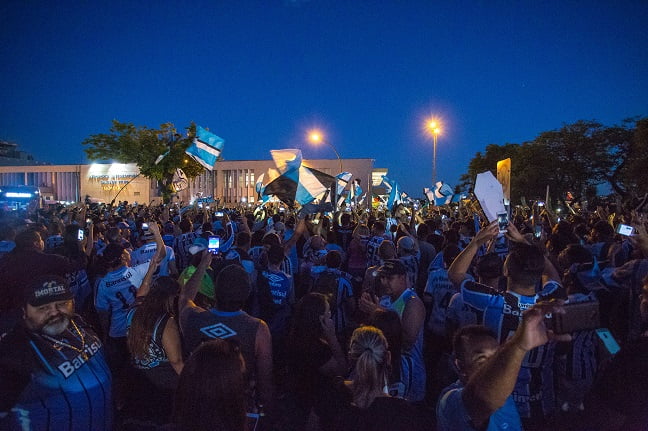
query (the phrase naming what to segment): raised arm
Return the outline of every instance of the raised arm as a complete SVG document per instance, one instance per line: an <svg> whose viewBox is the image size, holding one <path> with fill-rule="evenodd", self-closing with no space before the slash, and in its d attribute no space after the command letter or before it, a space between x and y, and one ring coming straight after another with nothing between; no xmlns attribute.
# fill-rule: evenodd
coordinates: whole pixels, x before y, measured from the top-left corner
<svg viewBox="0 0 648 431"><path fill-rule="evenodd" d="M565 312L557 303L539 303L525 311L520 325L514 335L497 350L470 378L463 392L462 397L469 415L476 429L482 429L493 413L504 405L514 388L523 359L528 351L544 344L548 341L550 335L545 328L544 319L547 313Z"/></svg>
<svg viewBox="0 0 648 431"><path fill-rule="evenodd" d="M448 270L448 276L450 280L455 286L459 286L465 278L472 261L478 250L485 243L497 236L499 230L497 222L496 220L484 228L480 230L466 247L455 259Z"/></svg>
<svg viewBox="0 0 648 431"><path fill-rule="evenodd" d="M212 254L204 250L203 252L200 263L195 271L182 289L179 297L178 306L179 314L181 314L185 308L191 307L195 307L194 300L199 288L206 270L210 266L212 259Z"/></svg>
<svg viewBox="0 0 648 431"><path fill-rule="evenodd" d="M137 291L137 297L145 296L149 293L153 276L159 265L166 255L166 249L159 230L157 223L153 222L149 226L149 230L153 233L156 243L157 248L155 253L151 260L147 271L140 287Z"/></svg>

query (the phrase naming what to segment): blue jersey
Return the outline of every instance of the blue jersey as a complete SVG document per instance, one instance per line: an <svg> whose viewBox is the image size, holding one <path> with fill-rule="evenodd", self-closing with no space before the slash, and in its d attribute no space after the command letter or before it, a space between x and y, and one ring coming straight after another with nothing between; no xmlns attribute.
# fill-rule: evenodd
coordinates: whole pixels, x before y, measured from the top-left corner
<svg viewBox="0 0 648 431"><path fill-rule="evenodd" d="M254 313L267 323L272 334L285 335L288 328L288 323L291 313L291 306L294 302L294 297L293 278L282 271L277 272L269 270L265 270L260 273L257 282L257 290L256 294L258 303L258 313Z"/></svg>
<svg viewBox="0 0 648 431"><path fill-rule="evenodd" d="M380 236L372 236L367 242L366 248L367 252L367 267L374 266L380 264L380 258L378 254L378 250L380 245L385 239L384 237Z"/></svg>
<svg viewBox="0 0 648 431"><path fill-rule="evenodd" d="M466 409L462 394L465 385L458 381L444 389L441 393L437 406L437 429L440 431L471 431L476 430ZM509 395L504 405L494 412L489 419L486 431L508 430L521 430L522 426L520 416L517 411L515 404Z"/></svg>
<svg viewBox="0 0 648 431"><path fill-rule="evenodd" d="M20 324L0 342L0 411L8 415L0 419L0 430L112 430L111 374L104 357L102 344L98 337L87 328L79 317L73 317L78 332L72 325L59 336L53 338L74 346L75 350L55 343L39 334L29 331Z"/></svg>
<svg viewBox="0 0 648 431"><path fill-rule="evenodd" d="M426 376L425 365L423 359L423 327L421 327L417 335L414 345L408 350L402 352L402 357L409 362L408 367L411 371L411 386L406 389L406 399L412 402L421 401L425 395L425 388ZM391 297L387 296L382 297L380 301L380 305L397 313L402 320L405 309L408 303L418 297L413 289L406 289L395 301L391 301Z"/></svg>
<svg viewBox="0 0 648 431"><path fill-rule="evenodd" d="M332 319L333 319L337 334L343 334L345 330L350 325L349 318L349 310L350 304L354 299L353 289L351 279L351 275L337 269L318 266L314 266L311 270L311 275L314 285L321 276L335 278L335 291L333 296L335 303L331 304Z"/></svg>
<svg viewBox="0 0 648 431"><path fill-rule="evenodd" d="M488 286L469 280L464 280L461 285L461 291L464 302L482 314L482 323L496 333L499 342L502 343L515 333L521 320L523 311L531 307L538 301L545 300L566 298L564 289L559 283L552 281L547 282L538 294L531 296L521 295L510 291L500 292ZM553 341L527 352L525 357L512 395L521 417L539 421L539 422L552 415L555 409L554 397L553 362L555 346Z"/></svg>
<svg viewBox="0 0 648 431"><path fill-rule="evenodd" d="M128 267L124 266L114 271L110 272L99 281L95 301L95 306L98 311L109 312L111 316L109 336L114 337L122 337L126 336L127 322L127 315L130 308L135 300L136 294L148 270L149 264L144 264L133 267Z"/></svg>
<svg viewBox="0 0 648 431"><path fill-rule="evenodd" d="M438 336L447 336L446 325L447 312L450 301L455 293L457 292L454 286L448 277L448 271L445 269L432 270L428 275L428 280L424 291L424 295L428 295L432 299L432 303L430 317L426 328Z"/></svg>
<svg viewBox="0 0 648 431"><path fill-rule="evenodd" d="M150 242L145 244L131 253L131 265L134 266L150 262L157 251L157 244L154 242ZM165 246L166 250L166 254L160 263L154 274L155 278L162 276L169 276L169 266L170 262L175 261L175 257L173 249L169 246Z"/></svg>

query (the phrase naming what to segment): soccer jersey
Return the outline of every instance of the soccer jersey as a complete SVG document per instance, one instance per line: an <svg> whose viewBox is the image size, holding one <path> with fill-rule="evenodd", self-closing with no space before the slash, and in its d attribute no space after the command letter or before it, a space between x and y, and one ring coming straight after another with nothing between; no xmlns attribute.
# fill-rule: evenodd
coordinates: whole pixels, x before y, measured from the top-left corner
<svg viewBox="0 0 648 431"><path fill-rule="evenodd" d="M500 292L488 286L467 279L462 282L461 291L464 302L482 314L482 323L496 333L499 342L502 343L515 333L521 320L523 311L532 307L537 301L566 298L564 289L559 283L552 281L546 282L540 292L532 296L521 295L510 291ZM512 395L521 417L541 422L552 415L555 409L554 397L553 362L555 347L555 342L550 342L527 352L525 357Z"/></svg>
<svg viewBox="0 0 648 431"><path fill-rule="evenodd" d="M412 402L421 401L425 395L425 389L426 373L423 358L423 329L422 326L417 335L414 345L408 351L403 351L402 356L405 360L410 362L408 367L411 371L411 386L407 388L405 396L407 400ZM407 289L393 302L390 296L385 296L381 298L380 305L397 313L402 320L407 303L417 297L416 293L411 289Z"/></svg>
<svg viewBox="0 0 648 431"><path fill-rule="evenodd" d="M335 304L331 304L332 319L333 319L337 334L342 334L349 324L350 316L348 316L347 305L354 297L353 289L351 281L351 276L347 273L336 269L319 266L314 266L311 270L311 275L314 285L319 277L330 277L336 279L336 290L333 295Z"/></svg>
<svg viewBox="0 0 648 431"><path fill-rule="evenodd" d="M157 244L154 242L149 242L139 248L131 253L131 264L134 266L150 262L157 251ZM166 255L160 263L154 274L155 278L162 276L169 276L169 265L171 261L175 261L175 256L172 248L165 245L166 251Z"/></svg>
<svg viewBox="0 0 648 431"><path fill-rule="evenodd" d="M441 393L437 406L437 429L440 431L472 431L477 429L473 424L464 402L462 394L465 385L458 381L444 389ZM497 410L490 416L486 430L488 431L507 430L522 430L521 420L511 396L509 396L502 407Z"/></svg>
<svg viewBox="0 0 648 431"><path fill-rule="evenodd" d="M366 248L367 252L367 267L378 265L380 262L380 258L378 254L379 247L381 243L386 239L381 236L372 236L367 242Z"/></svg>
<svg viewBox="0 0 648 431"><path fill-rule="evenodd" d="M112 337L122 337L126 336L127 321L127 314L129 309L135 300L136 294L149 268L149 264L144 264L133 267L128 267L124 266L114 271L110 272L99 281L95 301L95 306L98 311L110 312L111 316L109 335Z"/></svg>
<svg viewBox="0 0 648 431"><path fill-rule="evenodd" d="M257 282L256 295L256 304L258 308L256 315L267 323L272 334L285 335L288 328L288 324L291 313L291 306L294 302L294 295L293 278L282 271L277 271L265 270L260 273Z"/></svg>
<svg viewBox="0 0 648 431"><path fill-rule="evenodd" d="M60 344L55 347L55 343L39 334L31 332L21 325L17 327L0 342L0 413L7 413L7 417L0 416L0 430L112 430L111 375L105 360L101 341L78 316L73 318L78 331L71 326L59 336L53 338L75 347L75 350Z"/></svg>
<svg viewBox="0 0 648 431"><path fill-rule="evenodd" d="M173 246L174 251L177 263L177 267L179 271L183 270L189 265L191 260L191 256L189 252L189 249L193 242L198 236L195 232L187 232L189 233L184 233L177 237L175 239Z"/></svg>
<svg viewBox="0 0 648 431"><path fill-rule="evenodd" d="M403 256L399 258L399 259L406 269L409 282L409 287L414 288L416 287L419 268L419 257L416 255L406 255L408 256Z"/></svg>
<svg viewBox="0 0 648 431"><path fill-rule="evenodd" d="M454 286L448 277L448 271L442 268L430 272L428 276L428 280L423 294L431 296L432 302L431 311L427 326L427 329L439 336L446 336L446 322L448 306L453 295L457 293Z"/></svg>

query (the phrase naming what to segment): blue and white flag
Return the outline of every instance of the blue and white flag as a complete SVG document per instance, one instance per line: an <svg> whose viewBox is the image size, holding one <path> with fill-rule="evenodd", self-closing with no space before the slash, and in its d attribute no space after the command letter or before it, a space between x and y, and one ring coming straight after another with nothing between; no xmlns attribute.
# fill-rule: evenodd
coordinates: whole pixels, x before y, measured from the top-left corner
<svg viewBox="0 0 648 431"><path fill-rule="evenodd" d="M207 169L211 171L223 149L224 143L223 139L199 126L196 126L196 136L192 144L185 152L193 158L197 162Z"/></svg>
<svg viewBox="0 0 648 431"><path fill-rule="evenodd" d="M402 203L403 199L402 193L398 184L395 180L391 180L387 177L383 175L382 178L383 182L389 190L389 196L386 203L387 207L391 210L398 204Z"/></svg>
<svg viewBox="0 0 648 431"><path fill-rule="evenodd" d="M335 178L314 169L302 165L302 155L300 150L294 149L288 149L284 150L271 150L272 157L281 175L266 185L262 195L273 195L288 205L292 207L297 203L304 205L323 195L335 181Z"/></svg>
<svg viewBox="0 0 648 431"><path fill-rule="evenodd" d="M188 188L188 180L186 175L183 170L178 168L175 172L173 178L172 183L172 187L175 193L179 192Z"/></svg>
<svg viewBox="0 0 648 431"><path fill-rule="evenodd" d="M434 201L435 205L440 206L448 204L451 202L453 195L453 188L446 183L439 181L434 186Z"/></svg>

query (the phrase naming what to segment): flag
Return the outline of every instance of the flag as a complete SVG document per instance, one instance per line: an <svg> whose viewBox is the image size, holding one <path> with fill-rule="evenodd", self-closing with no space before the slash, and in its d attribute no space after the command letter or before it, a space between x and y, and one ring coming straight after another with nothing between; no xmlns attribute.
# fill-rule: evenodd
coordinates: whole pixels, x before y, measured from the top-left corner
<svg viewBox="0 0 648 431"><path fill-rule="evenodd" d="M391 210L398 204L402 203L403 199L402 193L398 184L395 180L391 180L387 177L383 175L382 178L383 182L389 190L389 196L386 203L387 207Z"/></svg>
<svg viewBox="0 0 648 431"><path fill-rule="evenodd" d="M196 136L193 142L184 152L189 155L197 162L207 169L211 171L223 149L224 141L223 139L199 126L196 126Z"/></svg>
<svg viewBox="0 0 648 431"><path fill-rule="evenodd" d="M304 205L311 202L325 193L335 182L335 178L322 172L316 170L302 165L302 155L300 150L294 149L288 149L284 150L271 150L271 155L274 160L280 175L264 187L263 196L273 195L288 205L292 207L297 203Z"/></svg>
<svg viewBox="0 0 648 431"><path fill-rule="evenodd" d="M169 148L166 152L158 156L154 163L156 165L157 165L170 153L170 149Z"/></svg>
<svg viewBox="0 0 648 431"><path fill-rule="evenodd" d="M451 202L453 195L453 188L446 183L440 181L435 184L434 191L434 201L435 205L439 206L448 204Z"/></svg>
<svg viewBox="0 0 648 431"><path fill-rule="evenodd" d="M188 188L188 180L186 174L182 170L178 168L175 172L172 181L172 187L175 193L184 190Z"/></svg>

